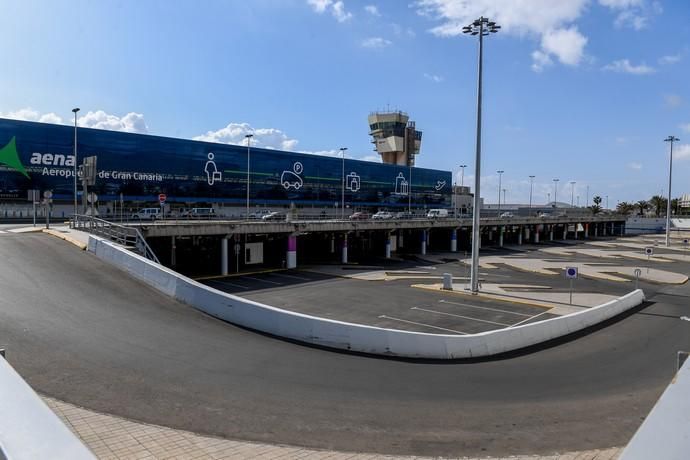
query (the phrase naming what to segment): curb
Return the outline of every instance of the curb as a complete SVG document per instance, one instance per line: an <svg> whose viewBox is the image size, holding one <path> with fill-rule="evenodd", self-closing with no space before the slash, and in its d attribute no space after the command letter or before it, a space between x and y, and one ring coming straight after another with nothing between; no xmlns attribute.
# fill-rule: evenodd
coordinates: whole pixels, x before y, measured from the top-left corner
<svg viewBox="0 0 690 460"><path fill-rule="evenodd" d="M56 237L66 241L78 247L82 250L86 250L87 244L84 243L55 230L51 229L42 229L42 232Z"/></svg>

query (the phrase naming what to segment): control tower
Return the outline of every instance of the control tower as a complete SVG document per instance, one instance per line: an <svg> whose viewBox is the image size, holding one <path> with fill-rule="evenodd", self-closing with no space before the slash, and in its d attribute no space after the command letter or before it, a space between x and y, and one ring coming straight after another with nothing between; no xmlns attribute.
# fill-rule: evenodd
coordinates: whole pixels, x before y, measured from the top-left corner
<svg viewBox="0 0 690 460"><path fill-rule="evenodd" d="M415 157L420 151L422 132L416 130L414 121L409 121L409 115L400 111L394 112L374 112L369 115L368 120L374 148L381 156L383 163L407 166L415 166Z"/></svg>

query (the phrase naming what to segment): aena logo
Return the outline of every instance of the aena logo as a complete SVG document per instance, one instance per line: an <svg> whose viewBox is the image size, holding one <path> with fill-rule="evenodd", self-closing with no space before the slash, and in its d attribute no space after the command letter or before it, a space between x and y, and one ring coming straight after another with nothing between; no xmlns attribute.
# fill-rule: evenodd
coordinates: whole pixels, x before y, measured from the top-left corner
<svg viewBox="0 0 690 460"><path fill-rule="evenodd" d="M34 152L30 158L30 162L32 165L53 166L67 166L74 167L74 155L69 155L46 153L42 153Z"/></svg>
<svg viewBox="0 0 690 460"><path fill-rule="evenodd" d="M0 164L3 164L13 169L22 174L29 179L29 176L26 170L20 160L18 154L16 147L16 142L15 137L12 137L8 144L0 149Z"/></svg>

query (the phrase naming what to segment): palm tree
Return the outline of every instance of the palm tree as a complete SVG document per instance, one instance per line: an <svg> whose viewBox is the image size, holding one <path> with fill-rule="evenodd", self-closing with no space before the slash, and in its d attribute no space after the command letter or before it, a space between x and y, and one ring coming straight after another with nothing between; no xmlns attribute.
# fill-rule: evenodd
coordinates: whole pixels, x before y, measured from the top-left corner
<svg viewBox="0 0 690 460"><path fill-rule="evenodd" d="M621 214L626 215L627 215L634 211L636 206L630 203L626 202L621 202L617 204L616 211Z"/></svg>
<svg viewBox="0 0 690 460"><path fill-rule="evenodd" d="M654 195L649 201L654 209L656 217L660 217L663 210L665 215L667 199L662 196L658 195Z"/></svg>
<svg viewBox="0 0 690 460"><path fill-rule="evenodd" d="M650 204L645 200L639 200L635 205L639 210L639 215L644 216L646 210L650 209Z"/></svg>
<svg viewBox="0 0 690 460"><path fill-rule="evenodd" d="M602 198L597 195L592 198L593 203L594 204L588 208L591 210L592 214L596 215L597 213L601 212L602 208L601 207Z"/></svg>

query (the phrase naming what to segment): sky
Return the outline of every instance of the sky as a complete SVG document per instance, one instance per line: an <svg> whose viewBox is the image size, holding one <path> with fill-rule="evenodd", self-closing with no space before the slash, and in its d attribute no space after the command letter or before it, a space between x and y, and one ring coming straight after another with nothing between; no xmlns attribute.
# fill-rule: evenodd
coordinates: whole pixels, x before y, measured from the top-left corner
<svg viewBox="0 0 690 460"><path fill-rule="evenodd" d="M72 107L80 107L78 126L241 144L246 133L255 133L251 145L334 156L344 146L350 158L379 161L368 134L367 115L374 110L405 110L424 134L417 166L452 171L458 184L461 180L460 165L465 165L464 184L474 185L478 38L461 34L461 28L483 14L500 25L500 32L485 38L481 194L489 204L498 201L498 169L508 203L527 203L530 194L529 175L534 175L533 202L544 203L556 193L558 201L583 203L595 195L608 197L610 208L620 201L635 202L668 191L669 143L662 141L671 134L681 139L674 146L673 196L690 192L690 0L255 0L197 1L75 0L0 0L0 55L4 59L0 76L0 117L72 124Z"/></svg>

